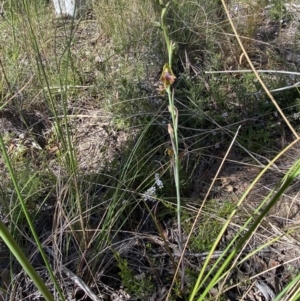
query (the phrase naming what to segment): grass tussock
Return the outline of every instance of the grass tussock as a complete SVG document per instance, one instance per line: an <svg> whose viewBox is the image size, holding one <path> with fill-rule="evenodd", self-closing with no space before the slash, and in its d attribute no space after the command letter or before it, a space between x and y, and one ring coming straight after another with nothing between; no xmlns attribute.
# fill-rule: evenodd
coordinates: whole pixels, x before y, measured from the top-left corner
<svg viewBox="0 0 300 301"><path fill-rule="evenodd" d="M299 300L298 196L299 174L299 102L298 17L293 4L277 1L224 1L102 0L87 2L86 12L81 18L55 17L52 3L41 1L4 1L0 20L0 87L1 201L0 208L1 300L35 298L39 300L206 300L237 300L261 298L265 300Z"/></svg>

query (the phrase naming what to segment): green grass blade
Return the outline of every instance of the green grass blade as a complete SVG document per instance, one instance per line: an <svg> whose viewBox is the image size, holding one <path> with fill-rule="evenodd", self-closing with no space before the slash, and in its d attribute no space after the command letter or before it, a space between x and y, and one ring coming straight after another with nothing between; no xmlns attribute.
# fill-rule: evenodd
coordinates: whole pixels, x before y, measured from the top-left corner
<svg viewBox="0 0 300 301"><path fill-rule="evenodd" d="M11 164L1 135L0 136L0 145L2 150L2 154L10 175L12 181L14 186L15 191L17 195L28 224L31 232L33 235L38 248L44 261L51 278L62 300L65 300L63 296L62 292L57 282L51 267L49 263L46 255L43 249L35 229L30 217L29 213L27 209L16 178L15 175L14 171Z"/></svg>
<svg viewBox="0 0 300 301"><path fill-rule="evenodd" d="M298 160L293 166L284 178L283 178L279 189L271 199L267 205L262 210L260 215L255 219L253 223L234 248L225 260L221 267L217 269L217 263L226 256L227 252L237 238L240 232L236 235L233 241L226 249L220 257L217 262L202 281L201 280L204 272L203 269L199 275L198 279L193 289L189 300L194 300L197 292L203 287L205 282L212 273L215 272L214 276L207 286L205 284L205 290L197 300L200 301L204 300L207 295L212 287L216 285L223 277L222 273L224 273L230 264L233 259L238 253L242 248L255 230L259 225L263 219L275 204L284 192L291 184L293 180L297 177L300 172L300 160ZM253 182L238 203L238 207L239 206L255 183L261 178L262 174L266 172L269 168L278 158L285 150L284 150L274 158L258 176ZM242 228L245 229L248 224L253 218L249 218ZM262 203L264 203L268 200L269 194ZM232 215L231 215L228 220L230 220ZM235 209L233 213L235 215ZM290 147L289 145L286 149ZM263 207L261 205L259 208Z"/></svg>
<svg viewBox="0 0 300 301"><path fill-rule="evenodd" d="M37 273L34 268L26 257L25 255L9 232L8 230L1 220L0 221L0 236L6 244L10 250L24 269L28 275L42 294L47 301L54 301L54 299L50 292L41 278Z"/></svg>

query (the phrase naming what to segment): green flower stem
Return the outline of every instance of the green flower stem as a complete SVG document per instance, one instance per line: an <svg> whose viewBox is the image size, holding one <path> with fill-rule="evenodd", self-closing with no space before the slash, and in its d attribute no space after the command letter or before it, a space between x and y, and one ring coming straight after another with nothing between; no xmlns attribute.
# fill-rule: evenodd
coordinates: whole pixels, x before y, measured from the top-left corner
<svg viewBox="0 0 300 301"><path fill-rule="evenodd" d="M169 7L170 2L169 2L165 5L164 6L161 2L162 7L161 18L161 24L163 31L168 53L169 65L171 68L172 64L172 54L173 50L172 47L172 43L169 37L168 31L165 20L166 15L168 7Z"/></svg>
<svg viewBox="0 0 300 301"><path fill-rule="evenodd" d="M181 208L180 185L180 178L179 174L180 166L179 158L178 143L178 111L176 107L174 105L174 99L173 94L170 89L170 87L169 86L166 90L168 95L169 101L169 111L171 115L173 127L173 131L170 134L172 146L173 151L174 155L173 169L175 182L176 191L177 205L177 216L178 230L178 234L179 246L181 252L182 250L182 244L181 221Z"/></svg>
<svg viewBox="0 0 300 301"><path fill-rule="evenodd" d="M180 169L179 153L178 148L178 111L174 103L174 91L171 87L171 83L165 87L168 95L169 105L169 111L171 115L172 125L170 125L169 132L172 145L173 153L172 164L174 175L176 191L177 207L177 213L178 235L178 243L180 252L182 253L182 243L181 220L181 208L180 185L180 177L179 173ZM160 0L160 5L162 6L161 17L161 27L163 31L164 37L166 43L168 54L168 64L171 71L172 68L173 44L169 37L168 29L166 23L166 15L170 2L164 5L162 0ZM182 260L181 287L183 289L184 281L184 263Z"/></svg>

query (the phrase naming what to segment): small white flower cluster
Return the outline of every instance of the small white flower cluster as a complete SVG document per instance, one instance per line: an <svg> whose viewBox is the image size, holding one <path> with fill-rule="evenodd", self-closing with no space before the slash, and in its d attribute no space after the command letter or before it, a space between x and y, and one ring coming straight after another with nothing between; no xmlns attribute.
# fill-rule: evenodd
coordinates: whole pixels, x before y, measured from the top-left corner
<svg viewBox="0 0 300 301"><path fill-rule="evenodd" d="M142 196L143 200L146 201L150 201L154 202L156 199L156 192L157 188L159 189L163 188L163 183L160 178L158 173L156 173L155 176L155 184L146 190Z"/></svg>
<svg viewBox="0 0 300 301"><path fill-rule="evenodd" d="M145 201L149 201L154 202L156 197L156 188L157 187L153 186L151 187L145 191L143 195L142 196L143 200Z"/></svg>
<svg viewBox="0 0 300 301"><path fill-rule="evenodd" d="M228 117L228 113L226 112L225 111L222 115L223 118L227 118Z"/></svg>
<svg viewBox="0 0 300 301"><path fill-rule="evenodd" d="M155 176L155 182L156 186L160 189L163 188L163 183L160 178L158 173L156 173Z"/></svg>

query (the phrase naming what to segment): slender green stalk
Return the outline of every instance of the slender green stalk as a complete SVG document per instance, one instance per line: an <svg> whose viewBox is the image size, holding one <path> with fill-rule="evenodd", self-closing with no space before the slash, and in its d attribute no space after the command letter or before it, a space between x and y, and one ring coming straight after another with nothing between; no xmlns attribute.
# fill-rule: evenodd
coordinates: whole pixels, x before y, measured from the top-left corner
<svg viewBox="0 0 300 301"><path fill-rule="evenodd" d="M54 275L45 253L40 242L37 234L34 227L27 209L22 195L20 191L18 183L9 158L1 135L0 136L0 145L2 150L2 154L7 167L14 186L15 191L17 195L18 199L20 203L28 224L31 232L33 235L36 243L44 261L48 271L54 284L60 295L62 300L64 300L64 299L63 295ZM27 273L27 266L24 267ZM30 274L28 272L28 276L32 274L32 272L30 272ZM36 283L37 287L41 284ZM5 234L7 232L3 232L5 236ZM14 246L16 245L11 244ZM8 242L10 242L9 239ZM14 252L14 250L11 251Z"/></svg>
<svg viewBox="0 0 300 301"><path fill-rule="evenodd" d="M244 47L239 35L233 22L227 7L225 0L221 0L223 6L229 22L231 26L235 36L243 53L245 56L249 65L256 77L261 86L276 108L278 112L281 116L293 134L296 138L300 138L298 134L290 123L272 95L266 86L256 70L247 52Z"/></svg>
<svg viewBox="0 0 300 301"><path fill-rule="evenodd" d="M51 110L54 116L55 122L55 127L56 133L61 143L64 155L65 161L65 166L70 170L75 189L75 199L76 203L79 213L79 217L82 231L83 235L83 241L84 245L87 242L86 237L85 227L83 215L83 211L81 205L81 200L78 190L79 192L77 177L77 163L75 154L71 139L71 134L69 130L68 122L67 117L67 107L66 105L67 101L68 73L68 67L63 75L62 73L59 78L60 82L61 91L61 95L63 102L63 112L66 136L66 139L58 116L55 102L52 96L50 87L47 75L42 60L41 55L35 33L32 24L30 16L30 12L25 0L24 5L26 9L28 23L30 32L30 36L32 40L32 45L35 52L37 56L38 65L41 77L43 78L46 84L46 90L48 94L50 100L50 104ZM66 49L66 65L69 66L71 59L70 47L74 32L73 30L68 39ZM72 28L74 27L73 20L72 22Z"/></svg>
<svg viewBox="0 0 300 301"><path fill-rule="evenodd" d="M169 111L171 115L173 127L172 129L170 124L169 127L169 131L173 152L173 156L174 162L172 162L175 182L176 189L177 207L177 215L179 246L181 252L182 250L182 244L181 221L181 209L180 186L180 178L179 174L180 166L178 146L178 111L174 104L174 99L173 94L170 90L169 86L166 91L167 91L169 100Z"/></svg>
<svg viewBox="0 0 300 301"><path fill-rule="evenodd" d="M165 18L166 18L166 15L170 2L166 2L168 3L164 5L162 0L160 0L160 5L162 6L161 17L161 25L163 30L164 38L165 40L168 53L168 61L170 68L172 65L172 53L173 53L172 49L172 45L171 41L169 37L168 31Z"/></svg>
<svg viewBox="0 0 300 301"><path fill-rule="evenodd" d="M180 180L179 173L180 167L178 145L178 111L174 103L174 91L171 87L173 82L172 79L169 83L169 79L162 76L161 78L164 82L165 90L168 96L169 104L168 108L171 115L172 125L169 124L168 130L169 132L172 145L174 162L173 163L173 168L176 188L177 206L177 217L179 236L179 246L181 250L182 248L181 221L180 210L181 206L180 197ZM163 6L161 14L161 26L163 31L168 53L168 62L167 67L165 71L169 73L166 77L170 76L175 78L172 71L172 65L173 43L169 38L168 29L166 23L165 18L170 2Z"/></svg>
<svg viewBox="0 0 300 301"><path fill-rule="evenodd" d="M63 81L61 77L60 78L60 84L62 92L62 98L64 101L63 105L64 113L64 120L66 125L67 135L67 141L66 141L61 124L60 119L58 116L56 106L55 100L53 98L48 78L44 65L42 57L33 27L31 17L30 9L27 2L23 0L24 5L26 13L28 25L28 29L30 32L30 36L33 49L36 55L37 63L39 74L39 78L43 79L45 82L46 89L43 89L43 92L48 92L48 95L45 95L45 99L50 99L49 104L52 112L54 116L56 133L60 140L61 144L66 160L66 166L71 168L72 171L76 170L75 160L73 155L73 151L70 140L70 134L67 127L66 110L65 103L67 87L67 82L64 86ZM71 36L67 44L68 50L68 54L67 58L69 63L70 55L69 49L71 42ZM67 74L65 74L65 78L67 78Z"/></svg>
<svg viewBox="0 0 300 301"><path fill-rule="evenodd" d="M178 137L178 111L175 105L174 94L174 89L171 87L175 80L175 77L172 70L172 59L174 47L173 43L170 39L168 29L166 22L166 14L168 9L170 5L170 1L165 4L160 0L159 2L162 8L161 15L161 21L160 26L163 32L164 37L166 44L168 56L168 63L164 66L161 78L160 78L164 85L163 88L168 96L169 105L168 107L172 120L172 124L168 124L168 130L170 137L172 146L173 154L171 161L172 166L174 175L176 191L177 207L178 240L179 249L182 254L182 242L181 219L181 207L180 184L180 165L178 145L179 144ZM181 287L183 290L184 280L184 264L182 260Z"/></svg>
<svg viewBox="0 0 300 301"><path fill-rule="evenodd" d="M50 292L41 278L37 273L34 268L30 263L26 256L23 252L19 247L17 243L1 220L0 221L0 236L13 254L26 272L31 279L47 301L54 301L54 299Z"/></svg>
<svg viewBox="0 0 300 301"><path fill-rule="evenodd" d="M212 287L217 284L224 275L221 274L224 273L226 269L233 259L242 248L250 237L252 235L263 219L275 204L282 195L286 189L290 186L293 180L299 175L300 171L300 160L298 160L290 170L288 174L282 179L281 185L278 191L274 195L266 206L262 210L259 216L255 219L253 223L248 230L238 242L231 252L227 257L224 262L220 268L218 268L214 265L215 268L210 270L209 274L210 274L214 271L213 277L209 284L205 286L205 290L197 300L200 301L204 300L206 296L209 292ZM190 300L194 300L196 293L199 291L200 287L204 287L204 284L208 277L210 275L207 275L200 284L199 278L194 288L190 297ZM268 165L263 172L265 172L269 167ZM226 253L227 252L223 252L222 259ZM261 174L257 177L261 179ZM262 202L266 202L267 198L266 199ZM272 159L272 164L274 161Z"/></svg>
<svg viewBox="0 0 300 301"><path fill-rule="evenodd" d="M300 297L299 288L300 274L298 274L296 278L291 281L278 295L274 300L275 301L286 300L291 301L295 301L299 300ZM290 296L290 295L293 291L296 287L296 291L293 296ZM286 297L288 298L285 298Z"/></svg>

